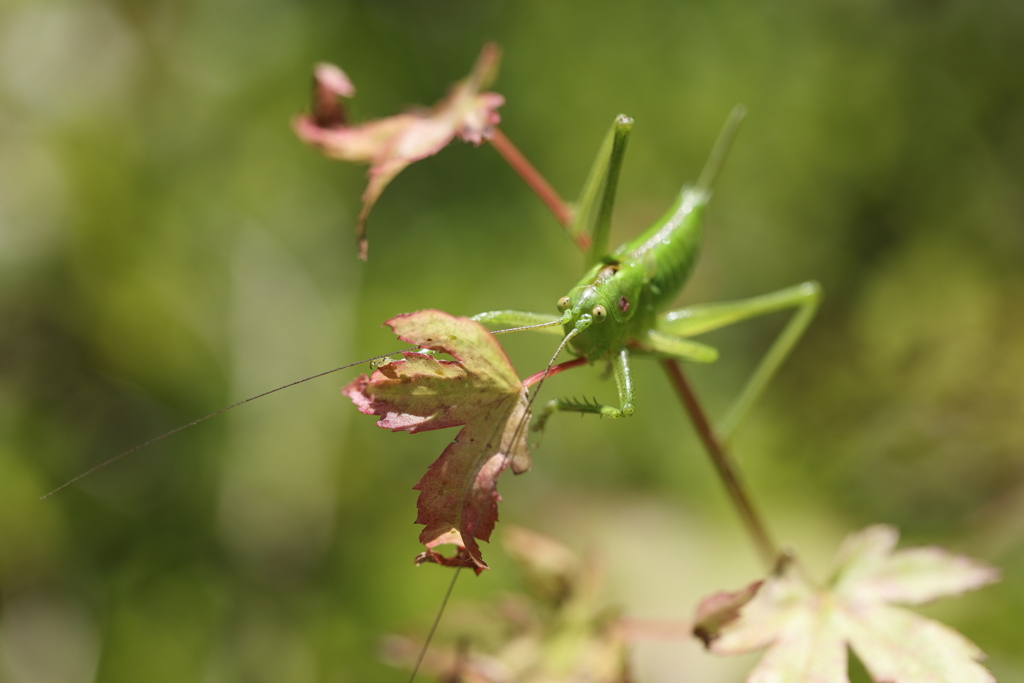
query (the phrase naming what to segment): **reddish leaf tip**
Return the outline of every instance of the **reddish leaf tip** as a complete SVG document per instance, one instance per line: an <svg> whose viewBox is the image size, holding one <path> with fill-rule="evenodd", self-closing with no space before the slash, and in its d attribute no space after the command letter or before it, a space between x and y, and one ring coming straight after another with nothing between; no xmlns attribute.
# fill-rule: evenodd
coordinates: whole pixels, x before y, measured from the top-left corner
<svg viewBox="0 0 1024 683"><path fill-rule="evenodd" d="M323 62L315 64L314 71L314 77L318 85L326 91L338 96L352 98L355 94L355 87L342 69L333 64Z"/></svg>
<svg viewBox="0 0 1024 683"><path fill-rule="evenodd" d="M740 609L753 599L763 584L764 580L759 580L735 592L722 591L706 597L699 603L694 620L693 634L701 640L706 647L710 647L711 643L721 635L721 628L740 617Z"/></svg>
<svg viewBox="0 0 1024 683"><path fill-rule="evenodd" d="M344 107L339 98L344 97L352 97L355 93L355 89L345 73L337 66L327 63L318 63L314 68L314 87L313 94L312 119L318 127L328 128L345 124L347 119Z"/></svg>
<svg viewBox="0 0 1024 683"><path fill-rule="evenodd" d="M454 85L446 96L429 109L424 108L350 126L341 99L355 94L355 88L343 70L331 64L321 63L314 68L314 89L312 113L298 117L292 124L299 139L317 148L327 156L344 161L370 164L368 185L362 197L363 205L357 224L360 258L366 261L367 253L364 227L367 215L388 184L408 165L437 153L457 137L477 145L491 136L501 116L496 111L504 102L503 96L492 92L480 92L496 77L501 51L492 43L484 46L470 76Z"/></svg>
<svg viewBox="0 0 1024 683"><path fill-rule="evenodd" d="M459 567L470 568L478 575L490 568L484 563L475 561L470 555L466 548L460 546L457 550L456 554L450 557L444 555L432 549L429 549L417 555L414 561L415 566L418 566L429 563L449 567Z"/></svg>

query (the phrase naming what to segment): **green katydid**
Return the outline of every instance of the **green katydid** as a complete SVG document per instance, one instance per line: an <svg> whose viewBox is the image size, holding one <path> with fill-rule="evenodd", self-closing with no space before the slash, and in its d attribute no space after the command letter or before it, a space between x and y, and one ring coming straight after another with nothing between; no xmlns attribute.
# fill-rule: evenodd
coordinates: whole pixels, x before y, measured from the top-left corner
<svg viewBox="0 0 1024 683"><path fill-rule="evenodd" d="M703 214L711 196L711 188L745 111L737 106L728 120L696 185L685 187L665 215L637 237L608 253L607 245L617 181L632 120L624 116L617 117L607 135L584 186L570 234L590 233L585 276L557 304L560 315L504 310L481 313L472 318L487 325L513 326L561 336L579 358L568 363L607 361L613 366L620 406L552 399L541 411L533 427L541 430L552 413L561 411L591 413L613 418L628 417L635 412L635 393L629 359L635 354L705 363L716 361L718 350L689 338L709 331L780 310L797 309L795 314L773 343L721 424L718 436L728 441L812 320L821 299L821 286L812 281L749 299L668 310L689 279L697 263L703 232ZM546 375L557 369L549 366Z"/></svg>

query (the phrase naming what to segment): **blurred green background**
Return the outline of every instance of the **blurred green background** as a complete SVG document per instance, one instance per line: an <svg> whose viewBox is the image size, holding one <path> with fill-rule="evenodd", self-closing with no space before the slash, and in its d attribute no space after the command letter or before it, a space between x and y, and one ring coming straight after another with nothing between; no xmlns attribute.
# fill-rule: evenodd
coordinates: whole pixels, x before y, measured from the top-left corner
<svg viewBox="0 0 1024 683"><path fill-rule="evenodd" d="M328 161L296 140L288 120L308 104L311 64L321 59L341 64L359 89L351 110L358 121L433 102L468 70L485 40L499 42L506 54L495 89L506 96L502 128L567 197L574 197L605 129L620 111L636 118L616 206L615 241L632 236L661 214L683 182L694 180L730 107L742 101L750 112L716 189L702 261L684 302L745 297L816 278L827 290L823 310L735 446L738 458L775 535L797 547L820 572L845 533L876 521L898 525L906 543L938 543L1002 566L1003 583L928 610L979 642L1002 683L1024 680L1024 8L1013 0L843 0L760 3L734 1L527 2L6 0L0 1L0 681L7 683L211 681L400 681L407 675L380 662L376 642L387 631L422 637L451 575L444 568L411 566L418 549L412 486L455 433L394 435L378 429L337 393L350 371L257 402L149 448L40 503L38 496L120 451L235 400L333 366L400 347L379 323L398 313L434 306L460 315L498 308L550 311L579 275L581 259L541 205L490 148L458 144L400 174L370 217L370 263L356 261L353 229L366 169ZM542 531L606 559L609 599L637 618L688 619L699 595L748 582L760 572L758 561L658 367L639 362L638 413L632 420L554 419L528 475L502 481L502 519ZM723 360L691 374L713 413L722 411L783 321L773 318L710 335ZM738 681L754 659L718 660L688 641L638 644L633 651L638 681ZM483 549L494 570L459 580L455 601L485 601L519 585L509 561L493 543ZM547 394L615 397L596 371L578 370L547 382ZM548 336L504 338L522 376L540 369L554 348Z"/></svg>

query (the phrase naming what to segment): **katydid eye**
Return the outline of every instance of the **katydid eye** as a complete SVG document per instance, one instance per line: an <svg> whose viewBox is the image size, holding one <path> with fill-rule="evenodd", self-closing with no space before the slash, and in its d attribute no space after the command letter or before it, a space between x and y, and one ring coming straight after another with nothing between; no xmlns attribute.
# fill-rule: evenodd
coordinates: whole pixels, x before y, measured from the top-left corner
<svg viewBox="0 0 1024 683"><path fill-rule="evenodd" d="M592 311L593 318L597 322L601 322L605 320L607 316L607 312L604 306L598 305Z"/></svg>
<svg viewBox="0 0 1024 683"><path fill-rule="evenodd" d="M567 295L558 300L557 306L559 311L563 311L570 306L570 299Z"/></svg>

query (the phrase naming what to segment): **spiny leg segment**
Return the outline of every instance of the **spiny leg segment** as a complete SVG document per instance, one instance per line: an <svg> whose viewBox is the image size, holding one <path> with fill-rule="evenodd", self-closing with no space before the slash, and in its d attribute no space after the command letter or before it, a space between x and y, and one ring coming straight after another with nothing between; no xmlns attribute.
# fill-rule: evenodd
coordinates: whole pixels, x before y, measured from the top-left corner
<svg viewBox="0 0 1024 683"><path fill-rule="evenodd" d="M635 411L635 394L629 360L629 349L623 348L612 357L612 366L616 382L620 404L618 408L608 405L596 403L579 402L562 399L555 399L548 402L539 414L532 428L536 431L543 431L547 421L554 412L572 412L597 414L603 417L615 418L630 417Z"/></svg>

